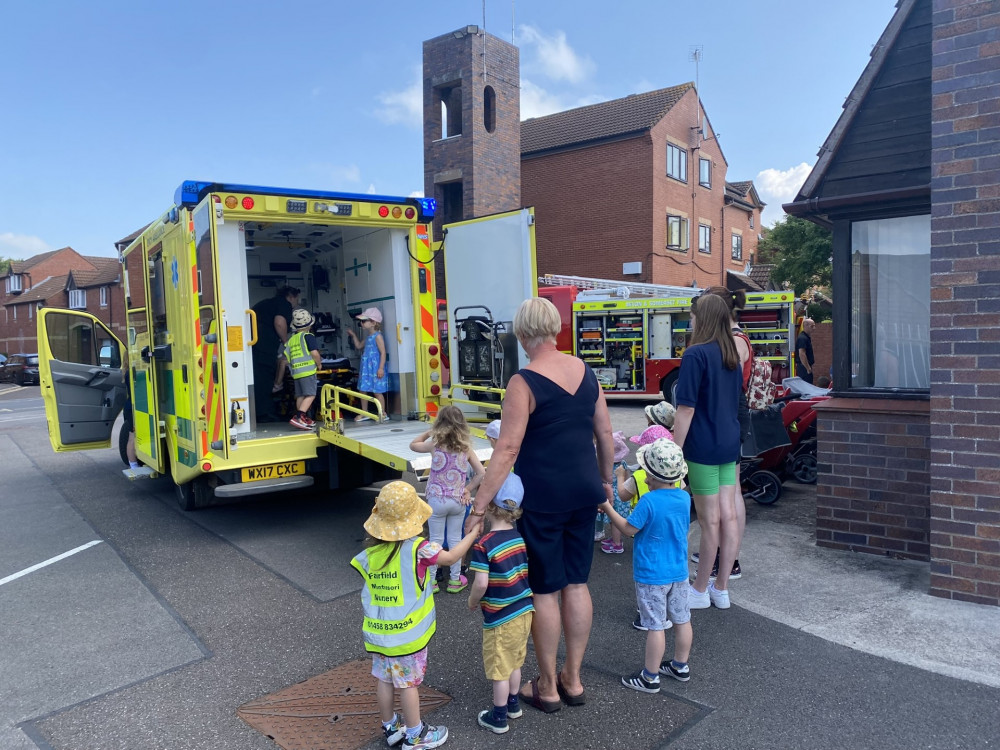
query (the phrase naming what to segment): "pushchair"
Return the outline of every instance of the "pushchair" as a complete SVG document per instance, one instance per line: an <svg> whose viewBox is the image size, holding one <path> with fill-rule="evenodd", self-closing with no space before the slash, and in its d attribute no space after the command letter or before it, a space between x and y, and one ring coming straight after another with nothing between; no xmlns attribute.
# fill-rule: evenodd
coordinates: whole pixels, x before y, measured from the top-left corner
<svg viewBox="0 0 1000 750"><path fill-rule="evenodd" d="M786 394L766 409L752 412L753 436L752 446L747 450L746 440L740 470L740 481L745 495L762 504L775 503L781 494L781 482L790 477L803 484L815 484L817 477L816 403L829 398L829 389L817 388L796 377L783 379L782 384Z"/></svg>

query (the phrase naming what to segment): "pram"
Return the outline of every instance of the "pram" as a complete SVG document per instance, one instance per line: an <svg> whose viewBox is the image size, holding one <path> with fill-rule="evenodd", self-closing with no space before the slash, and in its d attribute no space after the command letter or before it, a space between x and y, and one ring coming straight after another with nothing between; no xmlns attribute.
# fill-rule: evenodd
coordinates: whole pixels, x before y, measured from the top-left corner
<svg viewBox="0 0 1000 750"><path fill-rule="evenodd" d="M775 503L781 494L781 482L788 477L804 484L815 484L817 477L816 403L829 398L829 389L818 388L795 377L783 379L782 386L786 393L769 408L750 414L757 433L757 423L771 427L770 436L767 429L760 431L767 449L753 451L757 454L741 459L740 482L745 494L761 504ZM784 435L773 435L775 417L779 413Z"/></svg>

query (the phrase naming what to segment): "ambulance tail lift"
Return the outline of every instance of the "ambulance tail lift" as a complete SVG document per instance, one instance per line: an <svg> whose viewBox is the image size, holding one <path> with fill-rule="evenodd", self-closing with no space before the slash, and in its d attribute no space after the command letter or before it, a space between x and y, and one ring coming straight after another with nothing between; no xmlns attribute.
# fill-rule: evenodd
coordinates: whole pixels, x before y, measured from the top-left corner
<svg viewBox="0 0 1000 750"><path fill-rule="evenodd" d="M498 411L505 381L480 387L496 402L486 407L461 389L462 377L444 371L434 279L436 252L430 237L434 200L188 181L177 190L173 204L120 253L126 321L114 331L88 313L51 308L40 311L38 325L41 378L51 443L56 452L110 447L113 424L130 395L137 455L147 474L171 476L182 508L189 510L249 495L308 486L321 475L331 488L348 489L420 469L421 456L407 447L443 404L458 402L471 418L483 420ZM518 303L535 292L533 217L526 209L477 222L479 229L456 225L444 247L450 289L468 289L465 304L487 305L495 318L510 321ZM264 326L274 326L273 320L258 320L253 307L286 285L301 289L300 306L312 311L322 359L315 431L301 431L287 423L294 410L294 389L287 382L265 407L255 402L253 349ZM351 347L347 330L361 331L354 316L372 305L382 311L390 391L385 412L356 386L361 352ZM515 276L517 282L493 285L477 298L484 272L481 252L489 256L491 278ZM509 353L515 370L527 360L518 348ZM280 421L264 422L257 416L273 410L283 413ZM488 442L480 439L475 446L484 460L489 458ZM354 422L368 413L376 419Z"/></svg>

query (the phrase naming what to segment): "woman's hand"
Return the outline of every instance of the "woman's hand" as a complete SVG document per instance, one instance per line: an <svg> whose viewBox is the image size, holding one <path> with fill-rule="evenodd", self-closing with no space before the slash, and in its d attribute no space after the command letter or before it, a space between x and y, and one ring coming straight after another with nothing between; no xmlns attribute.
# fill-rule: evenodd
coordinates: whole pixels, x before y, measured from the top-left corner
<svg viewBox="0 0 1000 750"><path fill-rule="evenodd" d="M477 533L477 537L482 534L483 517L469 514L467 517L464 524L464 534L466 535L471 534L473 530L478 528Z"/></svg>

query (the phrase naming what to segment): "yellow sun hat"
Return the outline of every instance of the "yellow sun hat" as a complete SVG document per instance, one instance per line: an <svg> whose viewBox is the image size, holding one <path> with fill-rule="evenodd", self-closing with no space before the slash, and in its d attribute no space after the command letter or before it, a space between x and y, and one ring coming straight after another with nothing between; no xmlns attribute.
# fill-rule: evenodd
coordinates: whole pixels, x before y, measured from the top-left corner
<svg viewBox="0 0 1000 750"><path fill-rule="evenodd" d="M383 487L377 496L375 505L370 516L364 524L364 528L372 537L385 541L400 541L416 536L422 531L424 524L433 512L430 506L420 498L412 485L402 481L393 481Z"/></svg>

